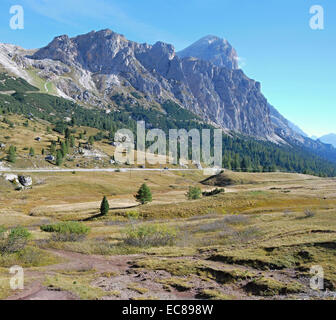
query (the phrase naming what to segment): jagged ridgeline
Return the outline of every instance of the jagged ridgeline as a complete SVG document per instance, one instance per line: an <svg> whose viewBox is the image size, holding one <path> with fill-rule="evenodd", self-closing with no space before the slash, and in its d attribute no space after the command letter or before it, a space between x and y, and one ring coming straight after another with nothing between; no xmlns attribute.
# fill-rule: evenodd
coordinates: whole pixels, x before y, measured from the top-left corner
<svg viewBox="0 0 336 320"><path fill-rule="evenodd" d="M106 137L111 139L118 129L125 128L132 130L136 137L136 122L142 120L146 122L147 128L159 128L168 133L168 129L210 129L214 127L203 122L198 116L169 100L165 102L160 106L144 107L139 104L135 106L130 104L127 98L117 95L113 97L114 101L118 106L118 112L107 113L103 110L87 108L66 99L47 94L39 93L37 89L24 80L5 74L0 74L0 111L2 115L11 113L24 115L28 117L34 116L37 120L42 119L48 121L54 125L54 131L63 132L68 125L86 126L96 128L102 131L98 138ZM278 145L271 142L262 141L246 136L236 134L231 136L223 135L223 166L228 169L247 171L272 171L279 170L292 172L307 173L322 176L336 176L336 164L330 162L300 146ZM66 117L72 119L71 124L65 121Z"/></svg>

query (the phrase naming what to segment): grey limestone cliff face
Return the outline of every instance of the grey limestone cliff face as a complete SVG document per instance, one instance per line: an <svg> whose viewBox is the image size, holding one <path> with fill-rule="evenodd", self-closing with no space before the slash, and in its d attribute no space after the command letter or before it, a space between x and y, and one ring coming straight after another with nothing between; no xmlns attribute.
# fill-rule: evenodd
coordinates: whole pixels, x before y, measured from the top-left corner
<svg viewBox="0 0 336 320"><path fill-rule="evenodd" d="M209 35L199 40L183 50L177 53L178 56L182 58L189 57L193 57L207 61L211 62L217 66L235 70L239 68L238 65L238 56L236 51L227 40L211 35Z"/></svg>
<svg viewBox="0 0 336 320"><path fill-rule="evenodd" d="M235 50L226 42L215 40L212 45L219 41L215 51L221 53L210 55L209 59L198 57L189 57L187 53L177 55L172 45L160 42L153 45L141 44L128 40L123 36L110 30L102 30L71 38L65 35L55 38L50 44L34 53L30 58L40 61L47 59L61 62L76 73L79 78L87 77L83 89L89 96L91 91L107 99L112 96L114 91L125 88L138 91L147 99L148 103L161 103L166 100L170 99L176 102L182 107L187 109L202 117L206 121L219 127L232 130L257 137L266 138L274 136L274 132L271 122L267 101L260 91L260 83L250 79L241 70L237 69L237 62ZM64 92L71 93L65 82L60 81L59 88ZM83 93L76 96L82 97Z"/></svg>

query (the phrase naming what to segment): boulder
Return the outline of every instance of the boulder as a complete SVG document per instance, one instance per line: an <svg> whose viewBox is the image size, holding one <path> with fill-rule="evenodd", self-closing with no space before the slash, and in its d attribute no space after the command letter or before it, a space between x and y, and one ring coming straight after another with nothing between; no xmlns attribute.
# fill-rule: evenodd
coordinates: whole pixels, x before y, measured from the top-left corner
<svg viewBox="0 0 336 320"><path fill-rule="evenodd" d="M17 180L18 178L19 177L15 174L4 174L5 181L6 180L12 182Z"/></svg>
<svg viewBox="0 0 336 320"><path fill-rule="evenodd" d="M25 187L31 187L32 185L32 178L28 176L19 176L18 179L21 185Z"/></svg>

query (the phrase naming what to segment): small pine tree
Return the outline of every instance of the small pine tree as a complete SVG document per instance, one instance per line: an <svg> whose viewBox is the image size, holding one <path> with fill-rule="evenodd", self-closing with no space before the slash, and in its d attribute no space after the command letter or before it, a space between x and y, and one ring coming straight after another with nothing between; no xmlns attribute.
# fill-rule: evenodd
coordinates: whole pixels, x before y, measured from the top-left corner
<svg viewBox="0 0 336 320"><path fill-rule="evenodd" d="M61 150L57 150L56 157L56 164L57 166L61 166L63 161L63 155Z"/></svg>
<svg viewBox="0 0 336 320"><path fill-rule="evenodd" d="M71 135L70 138L70 146L72 149L75 145L75 139L73 135Z"/></svg>
<svg viewBox="0 0 336 320"><path fill-rule="evenodd" d="M88 140L88 144L93 145L94 143L94 137L92 136L90 136Z"/></svg>
<svg viewBox="0 0 336 320"><path fill-rule="evenodd" d="M101 203L100 210L101 215L106 215L108 213L109 209L109 204L107 199L105 195Z"/></svg>
<svg viewBox="0 0 336 320"><path fill-rule="evenodd" d="M50 149L50 153L53 155L55 155L56 149L56 143L53 141L51 144Z"/></svg>
<svg viewBox="0 0 336 320"><path fill-rule="evenodd" d="M152 202L152 195L149 187L144 183L140 188L135 196L136 200L142 204L146 204L147 203Z"/></svg>
<svg viewBox="0 0 336 320"><path fill-rule="evenodd" d="M69 139L71 134L71 132L69 128L66 128L65 133L65 139Z"/></svg>
<svg viewBox="0 0 336 320"><path fill-rule="evenodd" d="M11 145L9 149L7 159L9 162L14 163L16 162L16 149L15 147Z"/></svg>
<svg viewBox="0 0 336 320"><path fill-rule="evenodd" d="M30 146L29 155L33 157L35 154L35 150L31 147Z"/></svg>
<svg viewBox="0 0 336 320"><path fill-rule="evenodd" d="M68 155L69 150L67 142L61 142L61 150L63 158L66 157L67 153Z"/></svg>

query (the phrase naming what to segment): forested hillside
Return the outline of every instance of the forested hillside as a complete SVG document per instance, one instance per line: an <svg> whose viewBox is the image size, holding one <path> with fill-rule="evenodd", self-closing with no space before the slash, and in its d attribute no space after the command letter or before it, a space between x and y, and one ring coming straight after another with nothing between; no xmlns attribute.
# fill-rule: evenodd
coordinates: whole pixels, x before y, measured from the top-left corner
<svg viewBox="0 0 336 320"><path fill-rule="evenodd" d="M213 127L204 123L192 113L169 101L165 102L160 111L157 107L145 108L140 105L132 106L123 97L115 97L119 107L119 112L112 112L108 113L104 110L86 108L66 99L46 94L39 93L23 79L15 79L2 74L0 82L0 91L16 91L12 94L0 94L0 112L5 120L6 114L14 113L49 121L54 125L54 130L63 133L67 127L75 124L79 126L88 126L101 130L101 134L95 138L108 137L112 140L117 129L126 128L132 130L136 136L136 121L144 120L148 128L160 128L166 132L170 129L178 129L182 128L188 130L195 128L200 129ZM240 135L223 135L223 167L239 171L273 171L277 170L312 174L322 176L336 176L336 164L327 161L299 147L292 147L288 145L278 145Z"/></svg>

